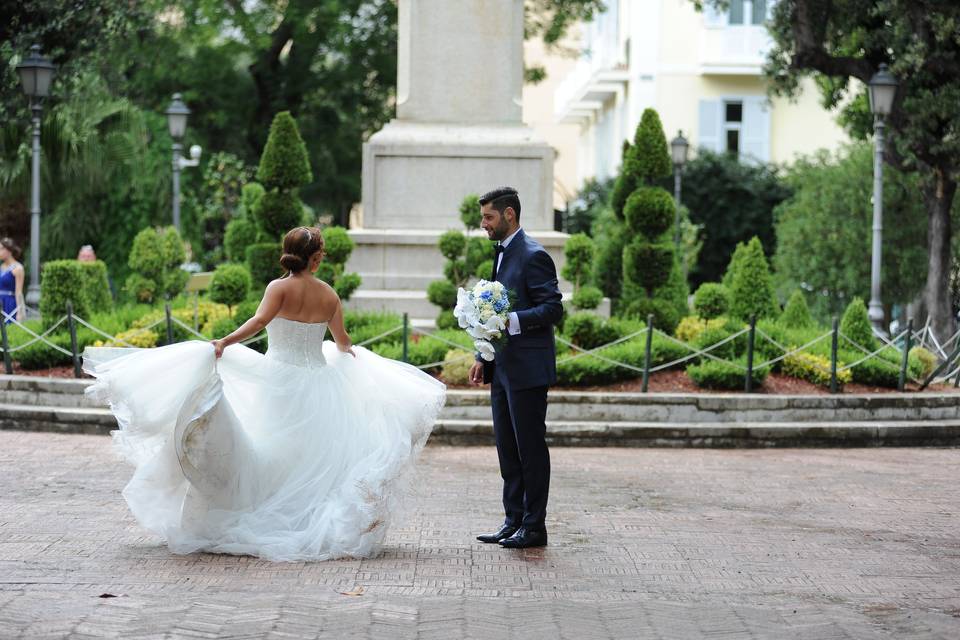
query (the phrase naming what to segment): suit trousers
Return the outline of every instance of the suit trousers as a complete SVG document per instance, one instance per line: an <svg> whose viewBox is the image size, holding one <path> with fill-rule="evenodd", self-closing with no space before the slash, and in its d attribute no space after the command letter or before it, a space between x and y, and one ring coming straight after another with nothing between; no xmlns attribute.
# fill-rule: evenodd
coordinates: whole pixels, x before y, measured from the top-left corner
<svg viewBox="0 0 960 640"><path fill-rule="evenodd" d="M550 477L550 457L545 438L548 386L518 390L512 389L501 367L495 367L491 388L491 400L495 436L501 473L504 482L503 501L506 525L527 527L538 530L544 529Z"/></svg>

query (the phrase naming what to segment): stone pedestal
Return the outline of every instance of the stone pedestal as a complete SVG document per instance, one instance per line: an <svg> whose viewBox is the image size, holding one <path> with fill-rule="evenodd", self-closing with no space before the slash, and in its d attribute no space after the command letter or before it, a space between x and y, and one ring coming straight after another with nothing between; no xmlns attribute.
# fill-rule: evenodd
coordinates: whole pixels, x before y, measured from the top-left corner
<svg viewBox="0 0 960 640"><path fill-rule="evenodd" d="M565 235L554 232L552 202L554 150L522 121L523 43L523 0L399 0L399 19L397 117L363 144L362 225L350 231L357 246L346 268L361 274L364 283L348 305L355 308L407 311L413 319L432 320L439 310L426 301L426 285L442 277L444 261L436 245L440 235L449 229L464 229L458 211L462 198L501 186L515 186L522 200L521 224L528 233L547 247L560 269Z"/></svg>

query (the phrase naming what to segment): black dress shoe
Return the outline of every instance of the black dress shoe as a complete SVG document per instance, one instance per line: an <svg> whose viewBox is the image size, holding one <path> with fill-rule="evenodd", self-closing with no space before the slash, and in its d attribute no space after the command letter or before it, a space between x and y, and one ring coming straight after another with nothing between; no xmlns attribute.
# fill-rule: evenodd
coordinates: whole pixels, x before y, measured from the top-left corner
<svg viewBox="0 0 960 640"><path fill-rule="evenodd" d="M546 546L548 541L547 533L545 529L541 530L533 530L525 527L521 527L511 536L500 541L500 545L506 548L525 548Z"/></svg>
<svg viewBox="0 0 960 640"><path fill-rule="evenodd" d="M504 524L496 533L485 534L477 536L477 540L486 543L497 543L504 539L514 535L517 531L519 527Z"/></svg>

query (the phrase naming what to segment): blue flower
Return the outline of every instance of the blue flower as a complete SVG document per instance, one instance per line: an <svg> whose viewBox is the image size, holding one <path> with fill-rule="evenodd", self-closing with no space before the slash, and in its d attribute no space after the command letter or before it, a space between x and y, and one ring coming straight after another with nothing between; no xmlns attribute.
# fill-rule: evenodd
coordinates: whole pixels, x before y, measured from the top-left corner
<svg viewBox="0 0 960 640"><path fill-rule="evenodd" d="M484 300L491 300L493 296L492 292L489 290L485 290L481 293L480 298Z"/></svg>

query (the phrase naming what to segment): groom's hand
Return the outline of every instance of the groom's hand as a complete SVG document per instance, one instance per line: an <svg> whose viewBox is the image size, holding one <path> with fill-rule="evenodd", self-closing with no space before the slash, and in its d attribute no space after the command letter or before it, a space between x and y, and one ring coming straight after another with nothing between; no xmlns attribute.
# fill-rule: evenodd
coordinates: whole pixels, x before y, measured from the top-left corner
<svg viewBox="0 0 960 640"><path fill-rule="evenodd" d="M477 386L481 386L483 383L483 365L480 361L475 361L472 366L469 372L469 379L471 383Z"/></svg>

